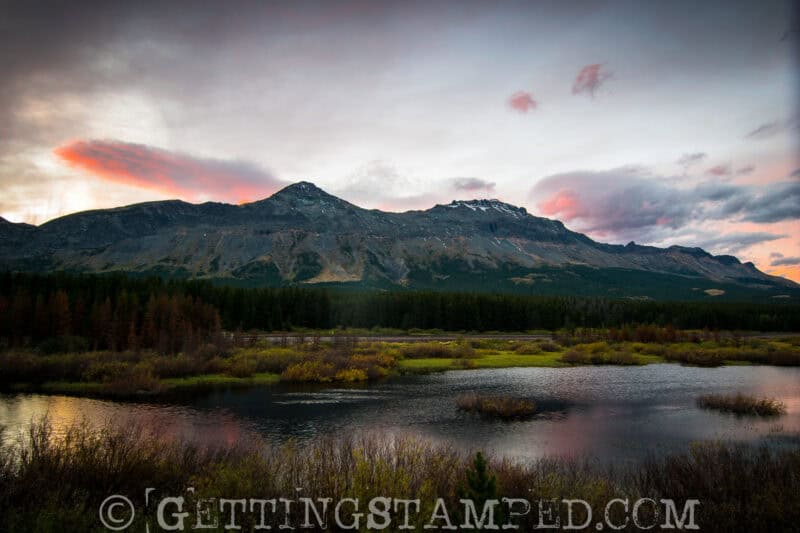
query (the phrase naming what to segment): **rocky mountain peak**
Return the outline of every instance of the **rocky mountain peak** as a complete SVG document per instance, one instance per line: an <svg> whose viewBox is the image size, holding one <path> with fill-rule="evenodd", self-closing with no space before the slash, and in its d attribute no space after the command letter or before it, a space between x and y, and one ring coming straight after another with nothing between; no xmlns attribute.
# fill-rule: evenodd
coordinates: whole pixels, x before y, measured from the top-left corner
<svg viewBox="0 0 800 533"><path fill-rule="evenodd" d="M337 199L312 183L307 181L300 181L287 186L274 194L271 198L288 198L312 200L325 199Z"/></svg>
<svg viewBox="0 0 800 533"><path fill-rule="evenodd" d="M523 218L528 215L526 209L509 204L496 199L476 199L474 200L455 200L443 207L451 209L464 209L479 214L500 214L516 218Z"/></svg>

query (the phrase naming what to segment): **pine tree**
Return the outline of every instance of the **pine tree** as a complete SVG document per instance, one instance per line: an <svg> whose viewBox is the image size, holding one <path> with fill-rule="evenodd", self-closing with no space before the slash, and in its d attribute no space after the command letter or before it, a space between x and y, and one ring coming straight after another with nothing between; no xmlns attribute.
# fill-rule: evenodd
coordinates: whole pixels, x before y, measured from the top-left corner
<svg viewBox="0 0 800 533"><path fill-rule="evenodd" d="M489 473L487 461L481 452L477 452L471 468L466 471L466 485L459 488L459 498L473 501L479 514L484 506L487 500L498 500L496 476ZM503 520L502 508L499 505L495 507L494 520L494 524L500 524Z"/></svg>

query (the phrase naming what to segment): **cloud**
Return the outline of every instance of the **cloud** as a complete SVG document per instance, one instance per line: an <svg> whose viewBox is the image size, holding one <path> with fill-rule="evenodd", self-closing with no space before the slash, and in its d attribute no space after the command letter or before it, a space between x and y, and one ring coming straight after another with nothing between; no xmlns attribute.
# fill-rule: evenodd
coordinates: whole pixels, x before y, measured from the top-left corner
<svg viewBox="0 0 800 533"><path fill-rule="evenodd" d="M771 262L771 266L775 267L780 266L791 266L800 265L800 257L781 257Z"/></svg>
<svg viewBox="0 0 800 533"><path fill-rule="evenodd" d="M781 254L781 257L776 259L771 262L771 266L775 267L778 266L793 266L800 265L800 257L783 257ZM773 254L770 255L773 257Z"/></svg>
<svg viewBox="0 0 800 533"><path fill-rule="evenodd" d="M765 123L753 130L746 135L747 138L762 139L771 137L783 130L782 129L781 124L776 121Z"/></svg>
<svg viewBox="0 0 800 533"><path fill-rule="evenodd" d="M694 153L685 153L677 160L677 164L682 167L686 169L699 163L703 161L707 156L707 154L703 152L696 152Z"/></svg>
<svg viewBox="0 0 800 533"><path fill-rule="evenodd" d="M777 258L783 258L784 256L782 253L778 252L772 252L769 257L772 259Z"/></svg>
<svg viewBox="0 0 800 533"><path fill-rule="evenodd" d="M643 235L655 240L674 234L674 230L713 221L769 223L800 219L800 183L793 181L773 182L768 189L752 185L741 185L708 181L692 186L680 186L668 178L655 176L628 167L603 171L578 171L554 175L542 179L531 189L530 196L536 202L540 213L572 223L581 231L629 239L633 237L641 239ZM758 236L763 242L767 234Z"/></svg>
<svg viewBox="0 0 800 533"><path fill-rule="evenodd" d="M787 131L800 129L800 116L795 116L785 120L777 120L764 123L759 126L745 135L746 138L759 140L768 139Z"/></svg>
<svg viewBox="0 0 800 533"><path fill-rule="evenodd" d="M726 176L731 174L731 169L730 165L725 164L723 165L717 165L708 169L705 173L717 176Z"/></svg>
<svg viewBox="0 0 800 533"><path fill-rule="evenodd" d="M79 140L59 147L53 152L71 166L76 167L108 181L150 190L192 201L213 200L238 203L254 200L268 196L286 184L252 163L202 158L144 145L111 140Z"/></svg>
<svg viewBox="0 0 800 533"><path fill-rule="evenodd" d="M800 168L798 168L791 172L790 176L793 177L800 177Z"/></svg>
<svg viewBox="0 0 800 533"><path fill-rule="evenodd" d="M768 232L735 232L725 234L718 237L699 240L696 244L704 248L732 254L737 253L756 244L778 240L788 237L788 234L779 234Z"/></svg>
<svg viewBox="0 0 800 533"><path fill-rule="evenodd" d="M635 169L621 168L608 171L580 171L554 175L541 180L531 191L531 197L539 200L538 206L541 213L568 222L578 221L582 230L603 234L624 234L634 230L657 226L680 226L691 214L691 207L683 201L683 193L654 180L643 177Z"/></svg>
<svg viewBox="0 0 800 533"><path fill-rule="evenodd" d="M736 171L736 175L740 176L744 175L748 175L755 171L755 166L751 164L749 164L744 166L737 169Z"/></svg>
<svg viewBox="0 0 800 533"><path fill-rule="evenodd" d="M428 209L437 204L445 204L456 199L464 199L465 194L484 198L489 194L494 195L496 182L476 177L463 177L435 179L416 177L406 169L399 168L389 161L379 159L370 161L358 168L344 179L331 186L331 191L345 199L363 207L372 208L395 212L413 209L420 210Z"/></svg>
<svg viewBox="0 0 800 533"><path fill-rule="evenodd" d="M496 184L479 178L470 177L468 178L452 178L451 183L452 187L457 191L465 191L469 192L484 191L489 192L494 190Z"/></svg>
<svg viewBox="0 0 800 533"><path fill-rule="evenodd" d="M737 215L746 221L760 223L772 223L787 220L800 219L800 182L789 181L772 184L768 191L755 187L741 187L739 193L727 203L722 206L720 216L725 217Z"/></svg>
<svg viewBox="0 0 800 533"><path fill-rule="evenodd" d="M367 162L330 188L333 193L359 206L397 212L412 209L426 209L439 202L444 201L444 197L437 193L433 193L426 190L430 185L430 180L417 179L400 170L390 161L378 159Z"/></svg>
<svg viewBox="0 0 800 533"><path fill-rule="evenodd" d="M587 93L593 97L598 89L602 86L603 83L612 77L611 72L604 68L602 64L591 64L582 68L578 74L573 84L572 93L575 94Z"/></svg>
<svg viewBox="0 0 800 533"><path fill-rule="evenodd" d="M508 98L508 105L513 109L521 113L527 113L537 108L538 104L531 94L523 91L519 91Z"/></svg>

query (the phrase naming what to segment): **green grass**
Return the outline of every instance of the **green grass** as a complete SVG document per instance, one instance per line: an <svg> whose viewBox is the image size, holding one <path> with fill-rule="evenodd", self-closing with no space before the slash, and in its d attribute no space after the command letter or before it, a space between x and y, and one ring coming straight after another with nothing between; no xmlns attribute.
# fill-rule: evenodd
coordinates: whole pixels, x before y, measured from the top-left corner
<svg viewBox="0 0 800 533"><path fill-rule="evenodd" d="M99 382L72 382L56 381L54 382L45 382L39 387L33 389L54 394L79 395L95 395L104 393L104 384Z"/></svg>
<svg viewBox="0 0 800 533"><path fill-rule="evenodd" d="M181 389L202 388L212 386L247 386L266 385L276 383L280 380L279 374L266 372L262 373L256 373L249 377L245 377L241 378L223 374L212 374L166 379L160 381L170 389Z"/></svg>
<svg viewBox="0 0 800 533"><path fill-rule="evenodd" d="M463 360L454 358L437 358L403 359L397 364L401 372L418 373L443 371L447 370L460 369L531 367L557 368L575 366L562 360L563 352L547 352L531 355L523 355L510 351L493 351L481 354L482 350L478 350L476 356L466 360L466 366L459 364ZM660 356L644 354L633 354L634 365L643 365L661 363L666 361ZM587 365L592 363L586 361Z"/></svg>
<svg viewBox="0 0 800 533"><path fill-rule="evenodd" d="M134 396L148 396L182 390L203 389L218 387L257 386L273 384L279 382L279 375L272 373L258 373L248 377L241 378L223 374L208 374L177 378L168 378L158 380L160 387L156 389L130 394ZM76 382L53 381L44 383L34 389L53 394L82 395L114 395L113 390L109 390L108 385L101 382Z"/></svg>
<svg viewBox="0 0 800 533"><path fill-rule="evenodd" d="M486 354L479 354L474 357L466 360L469 365L465 367L458 363L463 359L451 358L438 358L404 359L399 362L398 366L401 371L410 371L414 372L425 371L439 371L468 368L498 368L521 367L559 367L568 366L560 361L561 352L551 352L533 355L522 355L508 351L503 351Z"/></svg>

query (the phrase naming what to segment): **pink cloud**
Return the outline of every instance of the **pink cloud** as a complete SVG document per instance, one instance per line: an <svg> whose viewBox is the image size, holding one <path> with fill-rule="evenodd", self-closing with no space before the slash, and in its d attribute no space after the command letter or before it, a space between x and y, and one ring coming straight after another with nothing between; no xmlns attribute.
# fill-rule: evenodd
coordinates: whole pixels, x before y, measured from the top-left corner
<svg viewBox="0 0 800 533"><path fill-rule="evenodd" d="M267 197L286 184L253 164L240 161L230 161L202 158L140 144L135 144L112 140L78 140L56 148L53 152L71 166L81 169L108 181L156 191L175 197L191 201L214 200L236 203L241 203Z"/></svg>
<svg viewBox="0 0 800 533"><path fill-rule="evenodd" d="M562 189L547 199L541 202L538 207L543 215L550 216L556 216L564 221L571 221L581 215L583 208L578 197L572 190Z"/></svg>
<svg viewBox="0 0 800 533"><path fill-rule="evenodd" d="M573 94L589 93L593 98L595 93L605 81L611 78L612 74L600 64L591 64L582 68L578 74L573 84L572 91Z"/></svg>
<svg viewBox="0 0 800 533"><path fill-rule="evenodd" d="M537 108L538 104L531 94L523 91L519 91L511 96L508 101L509 106L513 109L521 113L526 113Z"/></svg>

